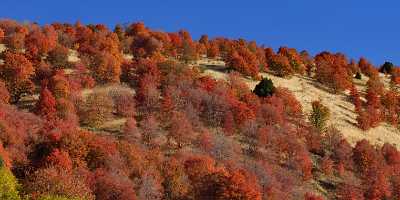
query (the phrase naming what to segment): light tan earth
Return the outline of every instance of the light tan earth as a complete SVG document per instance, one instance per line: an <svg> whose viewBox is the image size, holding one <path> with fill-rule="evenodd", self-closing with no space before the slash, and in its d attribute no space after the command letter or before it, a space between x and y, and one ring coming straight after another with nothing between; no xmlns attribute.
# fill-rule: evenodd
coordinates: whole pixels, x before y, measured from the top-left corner
<svg viewBox="0 0 400 200"><path fill-rule="evenodd" d="M270 78L273 82L275 86L288 88L296 97L303 107L303 111L305 114L309 114L311 110L311 102L315 100L319 100L330 109L331 113L329 124L335 126L348 140L353 146L358 140L366 139L370 141L371 143L380 145L387 142L400 147L400 131L394 127L386 123L381 123L381 125L367 131L363 131L356 126L357 122L356 119L357 115L354 111L354 105L348 100L349 91L347 91L342 94L334 94L328 91L325 87L314 80L304 76L296 75L288 79L275 76L271 74L262 73L261 76ZM227 79L227 74L221 71L216 67L210 66L204 72L204 74L209 75L217 79ZM364 75L362 80L355 80L358 89L361 93L365 92L368 79ZM254 88L258 82L247 78L243 78L248 85L250 89L255 89ZM381 74L381 79L386 86L389 87L389 79Z"/></svg>

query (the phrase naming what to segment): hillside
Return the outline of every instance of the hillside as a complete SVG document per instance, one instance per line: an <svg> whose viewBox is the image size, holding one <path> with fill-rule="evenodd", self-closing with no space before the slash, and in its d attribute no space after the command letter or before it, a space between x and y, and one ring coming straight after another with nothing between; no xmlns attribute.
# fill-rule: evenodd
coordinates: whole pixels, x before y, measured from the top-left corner
<svg viewBox="0 0 400 200"><path fill-rule="evenodd" d="M380 67L372 65L365 57L356 61L341 53L323 52L313 55L286 46L276 50L244 39L210 38L206 35L197 40L184 30L169 33L150 29L140 22L124 26L118 25L112 30L102 24L56 23L50 25L22 24L12 20L0 20L0 199L25 200L271 200L291 199L318 200L324 199L351 200L396 200L400 198L400 137L399 133L400 111L400 68L387 61Z"/></svg>
<svg viewBox="0 0 400 200"><path fill-rule="evenodd" d="M261 73L261 77L266 77L271 79L277 87L284 87L289 89L296 97L302 105L304 114L307 114L311 112L311 101L320 100L332 111L332 115L329 121L329 124L337 128L348 140L353 145L364 138L375 144L381 145L385 143L389 143L396 146L400 145L400 134L399 129L389 124L383 123L377 127L364 131L357 126L357 115L355 111L353 103L351 103L349 91L347 91L341 94L334 94L331 92L327 91L326 87L316 81L305 76L297 75L290 78L282 78L269 73ZM207 68L203 73L218 79L226 79L228 74L220 71L226 69L225 63L216 61L204 60L197 63L201 66L212 66ZM368 77L364 76L361 80L353 79L356 84L357 89L363 93L367 90L367 85ZM248 78L242 78L248 85L253 90L258 82ZM382 74L380 76L387 89L388 87L389 89L390 79Z"/></svg>

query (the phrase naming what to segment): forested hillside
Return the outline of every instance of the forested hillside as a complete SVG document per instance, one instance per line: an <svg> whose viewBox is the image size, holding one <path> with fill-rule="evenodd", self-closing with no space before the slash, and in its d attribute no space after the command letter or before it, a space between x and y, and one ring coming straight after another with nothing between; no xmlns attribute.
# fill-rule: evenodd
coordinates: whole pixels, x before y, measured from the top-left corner
<svg viewBox="0 0 400 200"><path fill-rule="evenodd" d="M0 20L0 199L63 200L225 200L272 200L293 199L316 200L324 199L355 200L400 199L400 152L396 149L400 142L399 125L400 115L400 69L389 62L374 67L366 58L354 60L341 53L322 52L314 56L306 52L283 46L277 50L244 39L210 38L205 34L197 41L186 30L170 33L150 29L140 22L124 26L118 25L111 30L104 25L55 23L42 26L10 20Z"/></svg>

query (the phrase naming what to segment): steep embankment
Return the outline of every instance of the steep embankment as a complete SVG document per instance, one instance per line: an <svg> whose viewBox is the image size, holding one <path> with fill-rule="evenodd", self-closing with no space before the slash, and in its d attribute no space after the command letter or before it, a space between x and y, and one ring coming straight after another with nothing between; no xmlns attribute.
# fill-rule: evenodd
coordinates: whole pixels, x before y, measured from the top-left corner
<svg viewBox="0 0 400 200"><path fill-rule="evenodd" d="M394 127L386 123L381 123L378 127L365 131L358 128L356 119L357 115L354 110L354 105L349 100L349 90L341 94L334 94L328 91L323 85L308 77L296 75L288 79L279 77L266 73L262 73L262 77L267 77L271 79L277 87L286 87L293 93L303 106L303 112L306 114L310 113L311 109L311 102L318 99L331 110L331 115L329 124L335 126L348 140L351 144L355 144L358 140L366 139L375 144L390 143L400 147L400 131ZM207 67L206 68L203 73L218 79L223 79L227 78L227 73L224 72L224 63L220 61L203 60L196 64ZM361 80L354 79L357 89L363 94L366 90L366 84L368 79L365 75ZM247 78L243 78L250 88L253 89L258 82ZM390 79L381 74L381 79L385 86L389 86Z"/></svg>

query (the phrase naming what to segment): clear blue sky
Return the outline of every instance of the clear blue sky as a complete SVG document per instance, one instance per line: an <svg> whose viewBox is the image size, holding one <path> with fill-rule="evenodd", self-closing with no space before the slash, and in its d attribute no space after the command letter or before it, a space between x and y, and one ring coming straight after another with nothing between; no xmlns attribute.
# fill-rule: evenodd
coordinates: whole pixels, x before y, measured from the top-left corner
<svg viewBox="0 0 400 200"><path fill-rule="evenodd" d="M79 20L84 23L104 23L111 27L118 23L144 21L146 25L154 29L169 31L176 31L183 28L189 30L196 39L205 32L210 36L222 36L232 38L243 38L256 41L260 44L277 48L284 45L301 50L305 49L314 54L324 50L336 52L340 51L352 58L366 57L375 64L380 64L387 60L400 66L400 0L337 0L333 1L315 0L244 0L203 0L199 1L189 0L101 0L70 0L66 1L52 0L2 0L0 6L0 18L11 18L20 21L36 22L43 24L54 22L69 22L73 23Z"/></svg>

